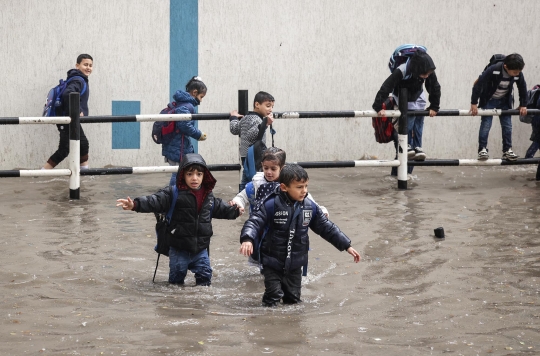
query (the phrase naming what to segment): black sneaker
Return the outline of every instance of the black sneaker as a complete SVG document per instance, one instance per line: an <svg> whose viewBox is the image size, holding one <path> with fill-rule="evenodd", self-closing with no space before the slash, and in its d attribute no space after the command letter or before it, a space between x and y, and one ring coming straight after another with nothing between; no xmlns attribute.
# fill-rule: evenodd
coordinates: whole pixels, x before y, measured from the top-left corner
<svg viewBox="0 0 540 356"><path fill-rule="evenodd" d="M415 151L414 160L417 161L423 161L426 159L426 155L423 151L421 147L416 147L414 151Z"/></svg>
<svg viewBox="0 0 540 356"><path fill-rule="evenodd" d="M414 149L409 145L408 144L408 149L407 153L408 155L408 159L413 159L415 157L416 153Z"/></svg>

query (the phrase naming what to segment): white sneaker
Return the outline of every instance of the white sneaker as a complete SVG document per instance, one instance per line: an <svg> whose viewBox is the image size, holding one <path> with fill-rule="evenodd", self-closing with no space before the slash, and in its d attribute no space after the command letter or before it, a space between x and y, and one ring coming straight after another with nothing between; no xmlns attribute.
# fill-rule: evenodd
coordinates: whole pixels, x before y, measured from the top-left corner
<svg viewBox="0 0 540 356"><path fill-rule="evenodd" d="M414 160L417 161L423 161L426 159L426 155L423 151L421 147L416 147L415 149L415 153Z"/></svg>
<svg viewBox="0 0 540 356"><path fill-rule="evenodd" d="M489 157L488 152L486 148L482 148L482 150L478 152L478 160L484 161L488 159Z"/></svg>
<svg viewBox="0 0 540 356"><path fill-rule="evenodd" d="M510 161L516 161L518 158L518 156L513 152L511 148L507 150L509 151L504 152L502 158L507 160Z"/></svg>

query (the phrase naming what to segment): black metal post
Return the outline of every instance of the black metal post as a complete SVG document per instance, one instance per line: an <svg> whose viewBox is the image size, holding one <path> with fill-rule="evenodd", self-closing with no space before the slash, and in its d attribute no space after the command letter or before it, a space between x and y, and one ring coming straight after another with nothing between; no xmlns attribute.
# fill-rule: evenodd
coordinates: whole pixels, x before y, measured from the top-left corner
<svg viewBox="0 0 540 356"><path fill-rule="evenodd" d="M80 94L77 92L72 92L69 96L69 115L71 119L69 126L70 144L69 156L68 157L71 174L69 182L70 190L70 199L80 199Z"/></svg>
<svg viewBox="0 0 540 356"><path fill-rule="evenodd" d="M243 115L247 115L249 110L248 90L238 90L238 110L239 114ZM241 170L239 172L240 181L242 180L243 168L243 163L240 156L239 155L238 159L241 166ZM241 191L242 187L241 183L240 185L239 183L239 191ZM240 138L239 140L239 145L240 143Z"/></svg>
<svg viewBox="0 0 540 356"><path fill-rule="evenodd" d="M247 114L249 110L248 91L249 90L238 90L238 111L241 115L245 115Z"/></svg>

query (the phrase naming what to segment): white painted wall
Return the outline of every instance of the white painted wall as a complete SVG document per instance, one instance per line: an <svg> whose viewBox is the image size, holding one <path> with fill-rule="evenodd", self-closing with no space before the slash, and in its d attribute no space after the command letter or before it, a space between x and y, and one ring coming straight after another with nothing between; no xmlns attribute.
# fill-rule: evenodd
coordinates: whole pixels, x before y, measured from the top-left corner
<svg viewBox="0 0 540 356"><path fill-rule="evenodd" d="M540 2L524 0L412 1L322 0L275 0L257 1L235 0L199 0L199 74L210 89L198 112L227 112L237 107L237 90L248 89L250 101L258 90L268 91L276 97L275 111L352 110L370 109L375 94L388 74L387 61L394 48L403 43L417 43L425 45L437 65L437 74L442 87L441 108L446 109L469 108L472 83L493 53L521 53L527 63L524 72L529 87L540 82L538 45L540 29L536 14L540 13ZM141 113L157 113L169 99L169 2L156 0L138 1L119 0L115 1L96 0L79 2L65 0L23 1L4 0L0 5L0 67L3 72L0 90L0 116L39 116L47 90L74 65L77 54L87 52L95 57L94 72L91 77L90 113L98 115L111 114L111 100L141 100ZM346 119L322 119L280 120L276 122L276 145L287 150L289 161L347 160L370 156L389 159L395 155L392 144L381 145L375 142L370 118ZM40 167L56 148L57 135L55 126L0 126L0 169ZM432 158L475 158L480 118L462 117L426 118L424 133L424 149ZM111 165L137 166L161 164L160 148L147 138L151 123L141 126L141 150L111 150L111 124L88 124L84 126L90 141L91 167ZM200 151L209 163L235 163L237 159L237 137L229 133L228 122L201 122L198 126L208 134L208 140L199 144ZM522 157L529 144L530 126L520 123L514 118L514 150ZM500 126L497 119L492 128L489 147L493 156L498 156L501 149ZM45 41L56 26L59 35L49 43Z"/></svg>
<svg viewBox="0 0 540 356"><path fill-rule="evenodd" d="M40 116L47 92L56 84L60 78L65 78L67 70L75 66L77 54L88 53L94 57L94 70L90 77L90 93L89 106L91 115L111 115L112 100L141 100L141 112L150 113L161 110L169 100L169 2L160 0L131 1L127 0L106 1L102 0L78 1L60 0L28 1L4 0L0 3L0 59L2 74L2 84L0 88L0 116ZM12 126L0 126L0 169L25 168L40 168L58 146L58 132L55 125L16 125ZM102 167L108 165L131 165L140 162L144 165L161 164L160 147L149 140L141 140L141 150L111 150L112 124L83 124L90 143L90 167ZM151 123L142 123L141 134L151 131ZM67 159L58 166L67 167Z"/></svg>
<svg viewBox="0 0 540 356"><path fill-rule="evenodd" d="M236 95L231 89L249 89L250 101L258 90L265 90L276 96L275 111L290 111L370 109L376 93L388 75L387 62L395 47L403 43L417 43L425 45L437 65L437 74L442 87L441 109L469 109L472 84L493 53L521 53L527 63L524 72L529 86L540 82L538 67L540 57L535 44L539 43L540 25L537 20L540 1L487 1L483 0L451 1L416 0L412 1L369 1L277 0L271 1L207 0L200 3L200 74L209 80L210 91L201 110L212 112L235 105ZM285 149L291 161L358 159L366 155L389 159L394 157L393 144L376 144L370 118L346 119L329 118L279 121L274 125L278 133L275 138L276 145ZM431 158L476 158L479 118L470 117L425 118L423 147ZM529 145L530 125L521 124L516 116L514 120L514 149L522 157ZM499 156L502 148L500 125L497 118L489 138L492 156ZM228 135L224 124L212 126L205 123L202 127L209 126L209 137ZM211 152L204 143L200 148L203 154ZM232 147L237 139L230 137L228 141Z"/></svg>

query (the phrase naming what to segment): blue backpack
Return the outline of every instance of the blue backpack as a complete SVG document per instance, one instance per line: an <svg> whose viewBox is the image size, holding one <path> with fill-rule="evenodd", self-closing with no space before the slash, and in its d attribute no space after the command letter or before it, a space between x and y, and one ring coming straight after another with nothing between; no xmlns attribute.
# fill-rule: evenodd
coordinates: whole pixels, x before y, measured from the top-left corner
<svg viewBox="0 0 540 356"><path fill-rule="evenodd" d="M153 141L157 144L161 144L165 142L169 142L179 131L175 129L176 121L157 121L153 123L152 133L152 137ZM167 105L167 107L160 111L160 114L175 114L175 111L179 104L173 101ZM189 103L182 103L182 106L185 106L192 110L194 109L193 105Z"/></svg>
<svg viewBox="0 0 540 356"><path fill-rule="evenodd" d="M408 70L408 66L411 58L417 51L427 52L427 48L423 46L419 45L409 44L405 44L396 48L390 58L388 65L391 73L396 69L403 64L406 64L406 72L403 79L410 79L411 75Z"/></svg>
<svg viewBox="0 0 540 356"><path fill-rule="evenodd" d="M60 112L62 105L62 95L65 90L67 86L72 80L76 78L80 79L83 83L83 88L80 94L81 96L85 93L87 89L87 85L85 80L80 76L73 76L64 81L63 79L59 79L59 84L51 89L50 90L46 98L46 102L44 106L42 116L45 117L51 117L62 116L62 113Z"/></svg>
<svg viewBox="0 0 540 356"><path fill-rule="evenodd" d="M266 128L266 124L267 120L268 119L264 118L256 140L248 149L243 166L246 176L250 181L256 173L262 171L262 159L264 152L267 148L266 144L262 141ZM271 125L270 128L270 132L272 136L272 147L274 147L274 141L273 137L276 132Z"/></svg>

